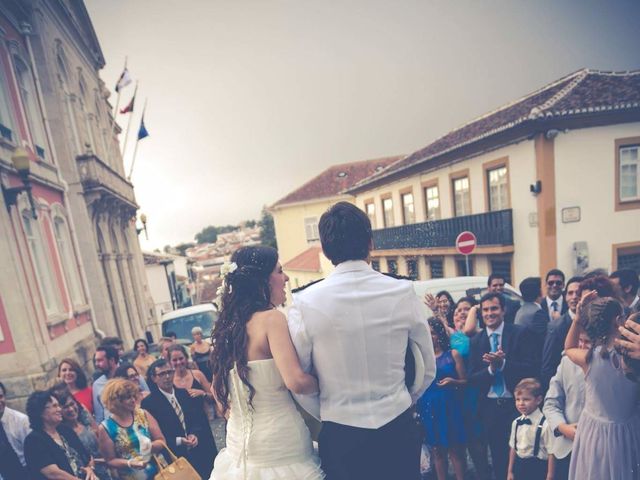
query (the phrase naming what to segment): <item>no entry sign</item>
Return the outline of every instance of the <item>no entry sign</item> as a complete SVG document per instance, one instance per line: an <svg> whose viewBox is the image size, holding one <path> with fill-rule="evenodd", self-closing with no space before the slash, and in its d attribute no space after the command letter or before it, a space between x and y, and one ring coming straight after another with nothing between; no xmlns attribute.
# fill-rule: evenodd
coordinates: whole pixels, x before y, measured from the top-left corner
<svg viewBox="0 0 640 480"><path fill-rule="evenodd" d="M468 255L472 253L475 249L477 244L477 240L475 236L472 232L468 231L464 231L457 236L455 244L457 250L460 254L464 255Z"/></svg>

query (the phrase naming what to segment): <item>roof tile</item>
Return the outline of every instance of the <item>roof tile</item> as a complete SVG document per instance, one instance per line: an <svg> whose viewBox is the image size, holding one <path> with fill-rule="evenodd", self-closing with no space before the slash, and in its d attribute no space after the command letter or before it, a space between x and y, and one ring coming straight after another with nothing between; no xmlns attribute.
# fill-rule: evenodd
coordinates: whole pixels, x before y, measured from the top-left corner
<svg viewBox="0 0 640 480"><path fill-rule="evenodd" d="M300 254L290 260L283 265L284 271L291 270L315 272L320 272L321 268L320 259L321 246L311 246Z"/></svg>
<svg viewBox="0 0 640 480"><path fill-rule="evenodd" d="M363 179L355 186L360 187L377 181L393 173L399 172L415 165L425 163L446 153L496 133L508 130L530 120L575 116L590 112L609 112L613 110L632 109L640 109L640 70L625 72L606 72L583 69L556 81L524 97L497 109L474 120L450 132L423 148L411 154L382 171Z"/></svg>
<svg viewBox="0 0 640 480"><path fill-rule="evenodd" d="M393 156L382 158L341 164L332 166L300 187L273 204L273 207L310 200L328 198L338 195L346 189L350 188L363 179L385 168L394 162L399 160L405 156Z"/></svg>

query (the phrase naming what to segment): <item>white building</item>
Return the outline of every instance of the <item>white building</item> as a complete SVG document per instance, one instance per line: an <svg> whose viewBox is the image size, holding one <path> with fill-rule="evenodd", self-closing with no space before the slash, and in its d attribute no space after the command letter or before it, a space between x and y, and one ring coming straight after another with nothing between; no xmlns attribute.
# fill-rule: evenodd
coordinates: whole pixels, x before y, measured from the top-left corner
<svg viewBox="0 0 640 480"><path fill-rule="evenodd" d="M373 267L422 279L465 274L464 258L455 252L455 238L463 230L473 231L478 239L478 247L470 259L472 272L481 275L500 270L515 285L526 276L543 276L551 268L558 267L568 275L599 267L610 270L625 266L640 270L640 71L618 73L581 70L468 123L350 188L345 192L356 196L356 204L368 213L374 226Z"/></svg>
<svg viewBox="0 0 640 480"><path fill-rule="evenodd" d="M163 314L177 309L192 305L194 286L191 279L189 260L185 257L177 255L153 253L144 252L144 258L145 270L150 293L154 301L154 318L150 330L153 336L157 340L161 334L160 327L160 319Z"/></svg>

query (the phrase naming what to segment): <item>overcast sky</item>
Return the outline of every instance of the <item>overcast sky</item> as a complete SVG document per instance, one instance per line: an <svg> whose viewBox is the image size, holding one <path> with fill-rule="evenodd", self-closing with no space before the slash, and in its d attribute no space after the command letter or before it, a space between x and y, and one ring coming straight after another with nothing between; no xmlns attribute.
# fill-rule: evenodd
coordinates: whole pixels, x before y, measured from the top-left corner
<svg viewBox="0 0 640 480"><path fill-rule="evenodd" d="M262 205L270 205L331 165L391 155L411 153L466 122L583 67L607 70L640 69L640 1L545 1L275 0L85 0L107 62L101 75L112 91L127 56L132 78L140 80L133 138L144 98L149 98L145 122L150 136L140 143L133 178L138 203L148 218L149 241L142 239L143 248L149 249L191 240L206 225L234 224L247 219L258 219ZM133 84L123 91L120 107L128 102L133 92ZM130 142L124 164L128 171L134 142ZM124 129L128 117L118 116Z"/></svg>

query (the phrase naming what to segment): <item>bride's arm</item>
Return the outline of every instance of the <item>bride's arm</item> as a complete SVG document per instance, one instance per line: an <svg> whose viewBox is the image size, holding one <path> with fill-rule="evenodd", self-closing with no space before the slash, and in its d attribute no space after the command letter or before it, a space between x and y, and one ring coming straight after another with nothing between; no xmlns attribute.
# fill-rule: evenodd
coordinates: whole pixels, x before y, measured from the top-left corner
<svg viewBox="0 0 640 480"><path fill-rule="evenodd" d="M286 317L280 311L272 310L269 314L267 321L267 337L272 355L283 379L286 386L289 390L297 394L310 394L318 392L318 382L315 377L304 372L301 366L295 349L290 336Z"/></svg>

